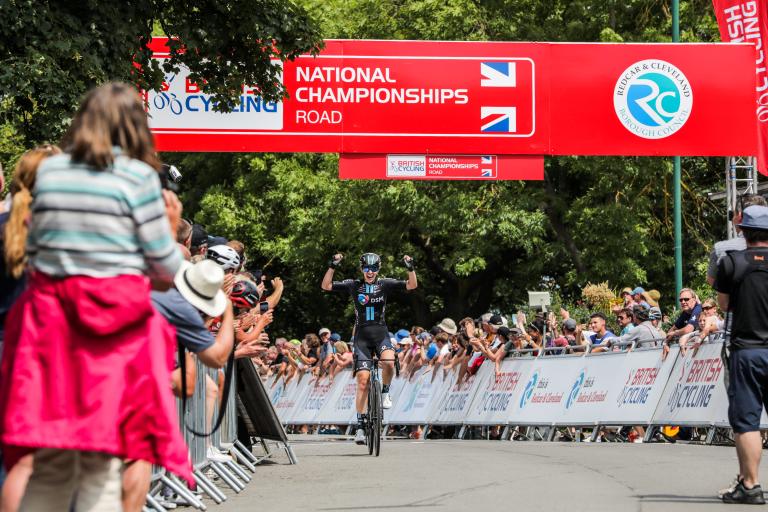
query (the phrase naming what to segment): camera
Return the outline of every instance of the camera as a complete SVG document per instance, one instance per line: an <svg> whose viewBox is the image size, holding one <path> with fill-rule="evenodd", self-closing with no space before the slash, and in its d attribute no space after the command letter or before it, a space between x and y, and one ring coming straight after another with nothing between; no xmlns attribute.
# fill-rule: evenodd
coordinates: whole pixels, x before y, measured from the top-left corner
<svg viewBox="0 0 768 512"><path fill-rule="evenodd" d="M161 185L163 189L176 193L179 191L179 184L182 179L182 174L175 165L162 164L160 176Z"/></svg>

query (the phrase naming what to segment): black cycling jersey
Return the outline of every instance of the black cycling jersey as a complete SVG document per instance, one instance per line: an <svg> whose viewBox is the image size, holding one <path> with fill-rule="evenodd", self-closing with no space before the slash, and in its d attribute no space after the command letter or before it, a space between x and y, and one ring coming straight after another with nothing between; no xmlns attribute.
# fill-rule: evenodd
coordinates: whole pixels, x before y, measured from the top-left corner
<svg viewBox="0 0 768 512"><path fill-rule="evenodd" d="M348 279L343 281L333 281L332 286L333 291L348 293L352 296L355 307L355 331L368 325L386 325L385 320L386 300L389 292L397 290L406 291L406 281L387 278L378 278L372 284L368 284L363 280Z"/></svg>

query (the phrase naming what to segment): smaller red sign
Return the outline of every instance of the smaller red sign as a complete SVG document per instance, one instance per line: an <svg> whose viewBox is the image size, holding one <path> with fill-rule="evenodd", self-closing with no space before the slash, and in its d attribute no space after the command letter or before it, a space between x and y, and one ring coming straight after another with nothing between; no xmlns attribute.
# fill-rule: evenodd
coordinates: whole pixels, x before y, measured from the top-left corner
<svg viewBox="0 0 768 512"><path fill-rule="evenodd" d="M341 154L339 165L339 178L344 179L388 179L411 180L544 180L544 156L480 155L414 155L392 154L388 155L374 154Z"/></svg>

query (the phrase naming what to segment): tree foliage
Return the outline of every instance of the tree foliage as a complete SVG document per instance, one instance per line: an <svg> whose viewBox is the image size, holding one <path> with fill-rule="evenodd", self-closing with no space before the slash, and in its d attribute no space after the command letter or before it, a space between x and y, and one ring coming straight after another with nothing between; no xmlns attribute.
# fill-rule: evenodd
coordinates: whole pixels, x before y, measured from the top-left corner
<svg viewBox="0 0 768 512"><path fill-rule="evenodd" d="M319 30L303 8L289 0L139 0L123 2L52 0L1 0L0 8L0 124L7 125L20 135L27 146L58 140L83 94L90 88L108 80L127 80L144 89L158 89L165 74L186 65L192 76L224 111L233 107L240 94L242 84L258 85L267 99L279 99L284 91L276 78L281 68L271 60L291 59L302 53L317 51L321 42ZM183 44L172 42L170 58L161 65L153 61L146 46L153 34L177 37Z"/></svg>
<svg viewBox="0 0 768 512"><path fill-rule="evenodd" d="M547 157L544 182L395 182L338 180L336 155L164 154L183 171L185 213L208 226L211 232L246 242L252 265L285 278L287 290L276 327L277 332L299 335L322 324L340 330L349 328L352 311L347 299L323 294L318 287L329 255L339 250L348 256L338 274L353 277L359 253L372 250L383 254L385 275L405 277L400 259L405 252L415 257L421 288L388 307L391 326L426 325L445 316L477 315L491 309L510 314L527 300L526 290L548 287L565 301L577 300L585 284L606 281L613 287L641 285L662 290L662 306L672 306L673 271L671 159L627 157ZM278 0L197 1L161 0L124 3L0 0L0 46L2 96L0 100L0 156L6 164L19 147L58 138L81 94L92 85L114 78L145 80L148 87L159 83L165 70L149 64L140 46L153 31L179 36L188 51L176 54L170 65L185 63L228 108L242 83L259 83L265 95L280 94L269 57L287 58L317 48L319 37L458 40L653 42L671 41L671 16L667 0L296 0L296 4ZM686 284L702 287L704 258L713 241L724 236L724 205L710 203L705 192L722 187L721 159L683 158L684 255ZM682 41L716 41L718 34L710 0L682 0L681 5ZM143 75L137 78L130 61L142 62Z"/></svg>
<svg viewBox="0 0 768 512"><path fill-rule="evenodd" d="M672 306L673 271L671 159L630 157L547 157L545 182L501 182L495 183L338 181L335 155L224 155L216 159L173 155L205 185L189 188L184 200L213 231L242 239L252 246L255 258L270 274L283 273L289 281L288 315L279 326L297 334L321 324L345 329L353 311L343 298L325 296L318 287L328 256L337 250L349 255L338 274L354 276L358 254L372 249L384 255L384 274L405 277L398 259L407 252L416 258L421 289L387 308L393 325L429 324L444 316L476 315L492 309L510 314L527 300L526 290L549 287L565 301L576 301L586 283L606 281L613 287L641 285L663 291L663 305ZM472 0L304 0L303 4L322 27L324 38L346 38L642 42L671 40L671 16L666 2L651 0L610 1ZM701 264L713 241L724 236L724 208L706 199L706 191L721 188L722 159L683 158L686 283L702 285ZM708 0L681 1L683 41L717 41L717 26Z"/></svg>

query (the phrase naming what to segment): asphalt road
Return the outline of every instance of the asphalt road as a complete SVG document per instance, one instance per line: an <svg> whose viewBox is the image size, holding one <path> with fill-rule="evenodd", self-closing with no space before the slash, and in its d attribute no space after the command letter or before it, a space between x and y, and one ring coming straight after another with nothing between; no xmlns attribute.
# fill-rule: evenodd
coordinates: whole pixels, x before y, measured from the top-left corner
<svg viewBox="0 0 768 512"><path fill-rule="evenodd" d="M385 511L408 510L477 512L491 510L594 512L605 511L660 511L761 510L757 507L725 505L715 498L716 491L728 485L737 471L734 448L675 444L607 444L477 441L386 441L379 458L367 456L367 450L348 441L298 441L294 445L299 464L291 467L283 455L274 457L274 462L259 466L253 480L240 495L224 489L229 498L223 505L210 504L209 511ZM763 479L768 478L768 462L762 465Z"/></svg>

